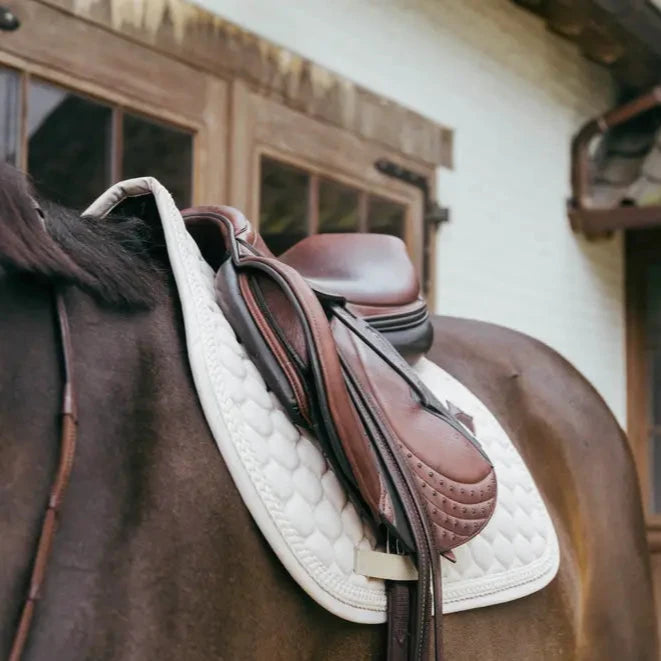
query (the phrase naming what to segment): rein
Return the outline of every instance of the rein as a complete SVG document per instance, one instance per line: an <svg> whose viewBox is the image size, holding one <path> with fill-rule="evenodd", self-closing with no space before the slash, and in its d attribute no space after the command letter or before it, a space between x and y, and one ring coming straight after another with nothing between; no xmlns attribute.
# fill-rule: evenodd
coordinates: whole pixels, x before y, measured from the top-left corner
<svg viewBox="0 0 661 661"><path fill-rule="evenodd" d="M61 351L61 359L63 379L63 387L61 411L60 453L58 466L52 485L42 525L31 574L29 590L25 600L10 652L9 661L20 661L26 645L31 626L36 605L40 595L51 553L58 522L60 508L68 485L75 455L77 431L77 401L73 375L73 353L69 322L63 292L57 287L53 291ZM43 213L35 201L35 208L43 223L44 219Z"/></svg>

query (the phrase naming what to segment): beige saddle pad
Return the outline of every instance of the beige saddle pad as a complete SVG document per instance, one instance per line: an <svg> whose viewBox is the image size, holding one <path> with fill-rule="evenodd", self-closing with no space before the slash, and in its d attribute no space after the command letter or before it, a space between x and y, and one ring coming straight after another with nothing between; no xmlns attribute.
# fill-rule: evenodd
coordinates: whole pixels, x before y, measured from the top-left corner
<svg viewBox="0 0 661 661"><path fill-rule="evenodd" d="M168 192L155 179L146 177L118 183L101 196L85 213L104 216L125 196L154 194L165 233L168 252L182 305L190 363L199 398L216 443L245 502L260 529L291 575L312 598L336 615L355 622L378 623L386 621L386 596L383 582L355 572L356 549L374 549L374 543L368 526L361 520L314 442L290 422L273 395L268 390L214 299L213 272L201 256ZM420 376L442 402L450 401L473 417L476 434L495 467L498 480L498 502L494 516L480 535L456 550L457 563L443 562L444 612L452 612L497 604L526 596L546 586L556 574L559 562L558 542L552 522L527 467L497 420L479 399L452 376L424 358L415 366Z"/></svg>

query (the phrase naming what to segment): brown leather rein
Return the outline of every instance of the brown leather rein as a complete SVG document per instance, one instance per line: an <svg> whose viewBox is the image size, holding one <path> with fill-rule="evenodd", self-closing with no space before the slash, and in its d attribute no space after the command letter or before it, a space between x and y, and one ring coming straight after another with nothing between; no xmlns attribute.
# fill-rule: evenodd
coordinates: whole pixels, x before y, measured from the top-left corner
<svg viewBox="0 0 661 661"><path fill-rule="evenodd" d="M59 512L69 481L75 454L77 430L76 390L74 386L73 369L73 353L68 316L62 291L56 287L54 291L55 310L61 347L61 358L63 377L63 388L61 414L60 454L57 471L53 480L34 559L28 593L25 600L10 652L9 661L20 661L26 645L36 605L42 588L58 522ZM43 213L35 202L35 209L43 221Z"/></svg>

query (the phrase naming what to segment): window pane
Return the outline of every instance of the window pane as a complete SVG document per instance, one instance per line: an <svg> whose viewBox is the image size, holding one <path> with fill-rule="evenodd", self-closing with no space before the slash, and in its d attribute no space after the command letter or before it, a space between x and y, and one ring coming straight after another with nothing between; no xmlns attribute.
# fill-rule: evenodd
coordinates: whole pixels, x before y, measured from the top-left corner
<svg viewBox="0 0 661 661"><path fill-rule="evenodd" d="M48 84L32 81L29 88L27 121L28 141L28 170L39 191L53 200L73 208L82 209L91 203L110 183L110 153L111 111L108 107Z"/></svg>
<svg viewBox="0 0 661 661"><path fill-rule="evenodd" d="M322 180L319 184L319 222L318 229L319 233L357 232L359 225L359 191L331 180Z"/></svg>
<svg viewBox="0 0 661 661"><path fill-rule="evenodd" d="M20 78L18 73L9 69L0 68L0 159L14 165L18 165L19 139L19 131L18 127L20 95Z"/></svg>
<svg viewBox="0 0 661 661"><path fill-rule="evenodd" d="M277 255L283 252L308 234L307 212L308 202L309 176L306 172L266 157L261 158L260 213L260 221L259 230L268 247Z"/></svg>
<svg viewBox="0 0 661 661"><path fill-rule="evenodd" d="M399 204L383 198L371 196L369 200L368 217L368 231L375 233L388 234L404 239L405 223L405 207Z"/></svg>
<svg viewBox="0 0 661 661"><path fill-rule="evenodd" d="M159 180L170 192L179 208L184 208L191 205L192 163L192 136L187 132L163 125L144 118L126 113L123 118L123 132L122 179L151 176Z"/></svg>

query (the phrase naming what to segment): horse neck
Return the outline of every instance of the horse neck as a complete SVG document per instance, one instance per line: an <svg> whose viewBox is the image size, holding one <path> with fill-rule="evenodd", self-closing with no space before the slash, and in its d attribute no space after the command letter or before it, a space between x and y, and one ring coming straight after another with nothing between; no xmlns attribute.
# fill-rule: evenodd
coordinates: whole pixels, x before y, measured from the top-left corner
<svg viewBox="0 0 661 661"><path fill-rule="evenodd" d="M102 620L127 593L147 596L148 590L137 587L132 573L141 558L158 566L153 551L159 537L180 523L176 513L182 478L187 476L187 453L204 454L206 461L219 460L197 402L186 363L183 333L175 295L157 303L152 310L127 312L102 307L73 287L64 292L71 330L79 418L77 450L43 591L27 650L39 658L58 658L50 653L53 643L61 642L66 651L97 645L97 640L88 641L89 628L80 626L80 618ZM61 354L50 287L5 280L0 315L2 342L0 416L0 467L8 472L1 479L9 488L8 507L0 508L3 534L3 570L0 574L0 653L9 646L18 613L24 599L38 534L56 467L59 448L59 411L62 387Z"/></svg>
<svg viewBox="0 0 661 661"><path fill-rule="evenodd" d="M24 599L34 548L58 455L58 414L61 398L61 381L59 351L56 331L52 292L49 286L24 278L0 278L0 483L2 487L0 514L0 527L2 534L1 552L3 569L0 573L0 656L6 656L13 634L17 616Z"/></svg>

